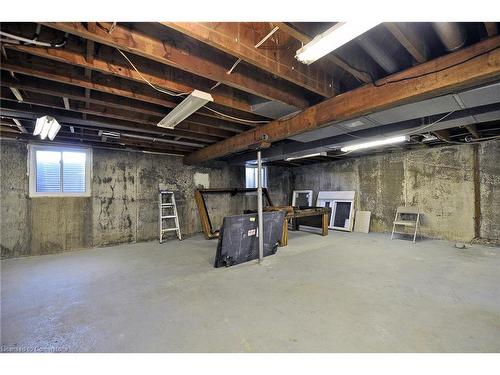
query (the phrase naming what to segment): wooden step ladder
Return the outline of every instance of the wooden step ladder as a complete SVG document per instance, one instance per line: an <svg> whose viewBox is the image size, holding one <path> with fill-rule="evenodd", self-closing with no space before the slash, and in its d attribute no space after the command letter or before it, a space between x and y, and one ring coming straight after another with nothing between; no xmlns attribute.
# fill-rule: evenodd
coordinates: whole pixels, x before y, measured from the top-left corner
<svg viewBox="0 0 500 375"><path fill-rule="evenodd" d="M175 231L179 240L182 240L179 222L177 209L175 200L175 196L173 191L164 190L160 190L159 193L159 242L163 243L164 234L168 232ZM172 218L174 222L174 227L167 225L172 222Z"/></svg>

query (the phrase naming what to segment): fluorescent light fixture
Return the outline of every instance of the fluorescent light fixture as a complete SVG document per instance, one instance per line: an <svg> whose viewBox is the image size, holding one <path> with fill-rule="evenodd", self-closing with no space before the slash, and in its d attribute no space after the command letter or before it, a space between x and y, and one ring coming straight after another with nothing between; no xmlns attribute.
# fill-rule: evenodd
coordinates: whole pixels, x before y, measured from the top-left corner
<svg viewBox="0 0 500 375"><path fill-rule="evenodd" d="M65 109L69 110L71 109L70 106L69 99L66 97L61 98L63 99L63 101Z"/></svg>
<svg viewBox="0 0 500 375"><path fill-rule="evenodd" d="M300 159L313 157L320 156L326 156L326 152L319 152L317 153L309 154L293 157L286 158L285 161L290 161Z"/></svg>
<svg viewBox="0 0 500 375"><path fill-rule="evenodd" d="M23 102L23 98L19 90L13 87L10 87L10 89L13 94L19 102Z"/></svg>
<svg viewBox="0 0 500 375"><path fill-rule="evenodd" d="M320 58L335 50L379 24L379 22L371 21L373 22L340 22L324 32L318 35L312 40L296 52L296 58L301 62L308 65L314 62Z"/></svg>
<svg viewBox="0 0 500 375"><path fill-rule="evenodd" d="M199 90L195 90L188 96L179 104L166 116L157 124L157 126L172 129L182 121L202 107L208 102L213 102L212 96L208 93Z"/></svg>
<svg viewBox="0 0 500 375"><path fill-rule="evenodd" d="M59 123L58 123L56 119L50 116L42 116L44 117L37 118L33 135L40 135L40 138L43 140L48 137L51 141L54 139L61 127Z"/></svg>
<svg viewBox="0 0 500 375"><path fill-rule="evenodd" d="M103 131L102 133L102 137L103 136L111 138L120 138L120 133L116 132L107 131Z"/></svg>
<svg viewBox="0 0 500 375"><path fill-rule="evenodd" d="M13 119L14 122L18 128L22 133L28 133L26 129L21 123L18 119Z"/></svg>
<svg viewBox="0 0 500 375"><path fill-rule="evenodd" d="M409 140L408 136L394 136L396 137L392 137L373 141L362 143L346 146L341 148L342 153L343 152L355 151L357 150L364 149L381 146L390 144L399 143Z"/></svg>

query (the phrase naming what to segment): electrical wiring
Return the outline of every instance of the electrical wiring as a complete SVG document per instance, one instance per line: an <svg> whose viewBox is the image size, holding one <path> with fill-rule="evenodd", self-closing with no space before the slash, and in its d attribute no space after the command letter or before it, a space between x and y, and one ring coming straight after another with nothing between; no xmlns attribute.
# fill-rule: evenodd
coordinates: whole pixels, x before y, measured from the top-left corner
<svg viewBox="0 0 500 375"><path fill-rule="evenodd" d="M499 139L500 137L500 135L496 136L494 136L488 137L478 138L471 141L461 142L445 140L446 139L442 139L443 142L450 144L463 145L470 144L479 143L491 140Z"/></svg>
<svg viewBox="0 0 500 375"><path fill-rule="evenodd" d="M457 110L453 110L451 111L437 120L429 124L425 125L422 126L414 130L402 135L410 135L419 133L423 130L432 126L442 121L448 117L456 111Z"/></svg>
<svg viewBox="0 0 500 375"><path fill-rule="evenodd" d="M190 94L190 92L176 93L157 87L147 80L132 62L126 55L124 52L117 48L116 48L120 53L128 62L132 67L139 75L142 80L143 80L150 86L157 91L164 93L171 96L178 97L184 97ZM221 116L229 118L237 121L255 124L265 124L270 121L257 121L244 119L229 115L223 113L215 110L206 105L202 107Z"/></svg>
<svg viewBox="0 0 500 375"><path fill-rule="evenodd" d="M489 49L478 54L465 59L461 61L442 68L416 75L394 80L388 80L379 84L378 84L373 80L372 84L376 87L384 86L389 84L401 82L418 78L443 71L462 64L489 53L496 50L500 48L500 46L496 46Z"/></svg>
<svg viewBox="0 0 500 375"><path fill-rule="evenodd" d="M65 33L63 41L57 43L41 42L35 39L30 39L22 37L2 31L0 31L0 35L5 37L9 39L3 39L0 41L4 42L16 44L24 44L28 45L32 44L38 46L60 48L66 45L68 34L69 33Z"/></svg>
<svg viewBox="0 0 500 375"><path fill-rule="evenodd" d="M116 48L121 55L125 58L132 67L146 83L154 89L158 91L174 97L182 97L190 94L190 92L179 93L175 93L155 86L151 82L147 80L126 55L125 53L120 50L120 49Z"/></svg>
<svg viewBox="0 0 500 375"><path fill-rule="evenodd" d="M258 121L243 119L228 115L221 112L214 110L206 105L203 107L219 115L235 120L240 121L257 124L266 124L270 122L268 121Z"/></svg>

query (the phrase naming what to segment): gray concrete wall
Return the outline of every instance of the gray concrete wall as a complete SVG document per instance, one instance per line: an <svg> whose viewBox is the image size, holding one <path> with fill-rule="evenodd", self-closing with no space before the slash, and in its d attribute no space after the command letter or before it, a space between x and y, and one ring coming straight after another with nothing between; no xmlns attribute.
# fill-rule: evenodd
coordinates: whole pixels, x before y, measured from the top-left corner
<svg viewBox="0 0 500 375"><path fill-rule="evenodd" d="M500 141L490 142L482 143L479 149L480 178L481 220L481 228L480 226L481 237L487 239L498 242L500 238Z"/></svg>
<svg viewBox="0 0 500 375"><path fill-rule="evenodd" d="M193 197L195 186L194 177L196 173L209 174L210 187L244 187L244 169L220 162L204 167L185 166L178 157L98 149L93 150L92 196L88 198L28 198L27 149L25 143L4 140L0 144L0 229L2 258L43 254L60 251L127 242L152 240L157 238L157 190L159 186L175 190L182 231L186 235L201 231L196 204ZM474 237L474 216L473 145L464 145L363 157L354 159L290 168L273 166L269 167L268 186L274 205L290 204L292 190L297 189L313 189L316 197L319 190L357 190L355 209L372 211L372 231L389 231L396 207L400 205L418 205L425 213L422 230L425 236L454 240L469 241ZM481 237L498 242L500 235L500 164L500 141L479 144L481 223ZM212 196L207 201L207 207L212 216L214 228L220 226L224 216L239 214L246 208L256 208L255 196L232 198L225 196Z"/></svg>
<svg viewBox="0 0 500 375"><path fill-rule="evenodd" d="M316 197L319 190L356 190L355 209L372 211L371 231L389 232L396 208L401 205L416 205L425 213L422 224L422 231L425 236L452 240L469 241L474 238L474 153L472 145L458 145L362 157L352 159L292 168L292 184L294 189L313 189ZM500 159L500 141L479 144L480 161L481 217L481 237L496 240L500 238L499 210L500 206L500 171L498 163Z"/></svg>
<svg viewBox="0 0 500 375"><path fill-rule="evenodd" d="M93 167L92 194L90 198L29 197L27 170L27 143L5 140L0 143L1 153L0 165L1 171L0 197L1 213L1 246L3 258L51 253L60 251L129 242L153 240L158 238L158 186L175 190L182 233L188 235L201 231L197 208L194 199L195 184L194 173L208 173L210 187L244 187L244 171L242 167L231 167L226 163L214 163L206 167L184 166L180 157L100 149L93 149ZM221 196L206 202L213 217L213 226L219 226L224 216L242 213L243 208L254 208L255 199L242 197L234 199Z"/></svg>

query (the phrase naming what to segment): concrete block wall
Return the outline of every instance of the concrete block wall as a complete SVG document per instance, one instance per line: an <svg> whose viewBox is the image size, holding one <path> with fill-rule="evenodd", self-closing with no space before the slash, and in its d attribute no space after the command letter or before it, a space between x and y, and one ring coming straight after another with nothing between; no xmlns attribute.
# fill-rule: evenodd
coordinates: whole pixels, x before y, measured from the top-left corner
<svg viewBox="0 0 500 375"><path fill-rule="evenodd" d="M425 236L460 241L471 241L475 236L475 224L474 145L454 145L411 151L360 157L355 159L343 160L292 168L292 189L312 189L315 193L314 202L320 190L356 190L355 209L372 211L371 231L386 232L391 230L396 208L402 205L416 205L425 213L422 224L422 231ZM498 242L500 237L500 222L499 218L500 206L500 141L492 141L479 144L480 203L481 212L480 229L481 238L488 239Z"/></svg>

